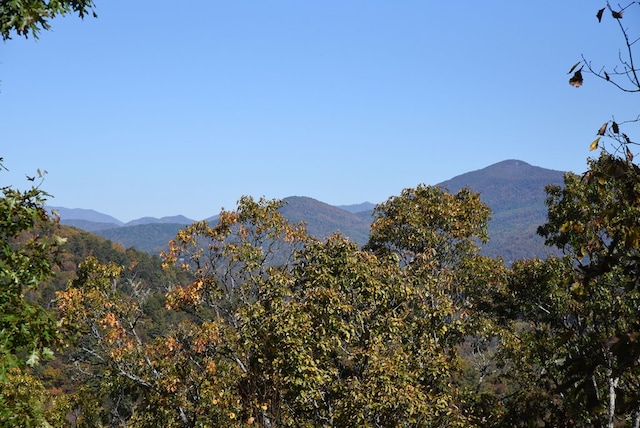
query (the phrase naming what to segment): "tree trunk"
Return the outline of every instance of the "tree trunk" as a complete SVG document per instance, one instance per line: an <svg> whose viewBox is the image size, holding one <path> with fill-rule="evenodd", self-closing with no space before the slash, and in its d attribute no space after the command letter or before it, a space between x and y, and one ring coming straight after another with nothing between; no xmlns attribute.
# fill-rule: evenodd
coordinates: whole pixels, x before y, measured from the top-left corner
<svg viewBox="0 0 640 428"><path fill-rule="evenodd" d="M610 376L608 377L609 385L609 392L608 415L608 421L607 428L614 428L615 411L616 391L619 381L619 377L613 378Z"/></svg>

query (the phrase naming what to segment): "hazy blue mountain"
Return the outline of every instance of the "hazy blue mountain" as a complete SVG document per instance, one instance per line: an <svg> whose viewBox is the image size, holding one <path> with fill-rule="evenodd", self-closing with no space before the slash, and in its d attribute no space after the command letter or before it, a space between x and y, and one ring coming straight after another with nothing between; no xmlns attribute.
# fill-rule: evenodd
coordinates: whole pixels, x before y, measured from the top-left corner
<svg viewBox="0 0 640 428"><path fill-rule="evenodd" d="M60 222L62 225L71 226L90 232L96 232L101 230L112 229L122 227L120 224L112 223L105 223L86 220L78 219L69 219L61 218Z"/></svg>
<svg viewBox="0 0 640 428"><path fill-rule="evenodd" d="M181 215L173 216L159 218L151 217L144 217L139 219L133 220L125 224L125 226L132 226L150 224L181 224L186 225L190 224L195 221L193 220Z"/></svg>
<svg viewBox="0 0 640 428"><path fill-rule="evenodd" d="M280 209L283 214L290 222L295 223L304 221L310 235L323 239L329 236L335 232L339 232L350 238L350 240L362 245L368 241L370 220L366 220L355 214L345 210L308 197L294 196L284 198L285 205Z"/></svg>
<svg viewBox="0 0 640 428"><path fill-rule="evenodd" d="M348 212L356 214L359 213L372 211L375 206L377 204L375 204L368 202L363 202L363 203L348 205L342 205L336 206L336 207Z"/></svg>
<svg viewBox="0 0 640 428"><path fill-rule="evenodd" d="M153 254L158 254L159 252L168 248L168 242L176 237L177 231L185 226L185 224L165 223L153 223L128 226L124 226L112 229L100 230L94 232L94 233L123 246L125 249L133 247L138 250Z"/></svg>
<svg viewBox="0 0 640 428"><path fill-rule="evenodd" d="M62 221L73 220L81 220L98 223L111 224L118 226L124 225L123 222L111 216L96 211L91 209L69 208L47 206L48 211L57 211Z"/></svg>

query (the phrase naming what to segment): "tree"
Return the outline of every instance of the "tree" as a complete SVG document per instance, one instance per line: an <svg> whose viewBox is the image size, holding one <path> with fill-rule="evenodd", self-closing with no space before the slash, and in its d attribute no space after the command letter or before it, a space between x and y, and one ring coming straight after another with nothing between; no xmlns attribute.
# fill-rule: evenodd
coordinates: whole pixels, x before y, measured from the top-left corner
<svg viewBox="0 0 640 428"><path fill-rule="evenodd" d="M207 424L237 426L247 422L247 410L240 401L239 387L247 375L246 330L242 310L257 300L258 285L268 276L267 267L277 264L287 266L294 251L306 237L301 228L288 225L278 211L281 202L242 198L237 211L223 211L217 224L211 227L205 222L198 222L182 230L171 244L165 262L167 269L177 269L191 273L191 282L174 286L164 302L171 309L184 311L185 317L173 329L148 341L138 333L148 318L138 297L123 295L119 268L115 266L106 266L89 259L69 289L59 294L59 309L64 320L72 325L78 321L81 327L76 357L85 375L95 386L89 391L96 400L105 404L103 409L91 409L78 402L83 423L97 419L119 423L126 421L136 426L200 426Z"/></svg>
<svg viewBox="0 0 640 428"><path fill-rule="evenodd" d="M507 295L513 305L511 312L513 339L504 341L501 353L505 367L511 368L513 391L508 397L504 419L510 425L528 425L518 416L524 413L538 415L538 423L556 426L640 426L640 371L640 348L637 343L640 333L640 319L637 312L639 301L640 245L640 169L633 161L632 147L635 143L620 129L623 124L638 121L634 119L626 122L607 121L599 128L590 150L602 149L598 159L588 159L588 169L584 175L566 174L564 186L547 186L548 222L537 230L549 245L555 246L566 254L562 259L551 258L544 261L522 261L514 264ZM602 22L606 11L616 21L623 36L625 48L620 55L620 65L611 69L597 69L586 59L574 65L569 83L577 87L583 85L583 69L628 93L640 92L640 83L633 50L637 41L623 23L623 17L637 1L615 9L608 3L595 16ZM613 141L611 153L600 141L607 136Z"/></svg>
<svg viewBox="0 0 640 428"><path fill-rule="evenodd" d="M53 356L53 349L62 343L62 333L57 324L54 315L32 299L30 295L37 296L39 286L54 274L58 248L64 241L56 235L57 219L51 217L44 207L48 194L41 190L38 184L22 192L9 186L2 187L0 202L0 387L0 422L18 424L40 424L44 419L45 400L47 396L41 384L29 374L27 368L36 365L41 359ZM34 393L28 398L23 392L30 389ZM38 170L38 178L42 179L43 174ZM33 176L30 181L37 180Z"/></svg>
<svg viewBox="0 0 640 428"><path fill-rule="evenodd" d="M44 208L44 202L48 195L36 186L24 192L5 185L2 189L3 196L0 200L0 263L0 318L0 379L8 368L36 364L41 357L51 355L51 348L58 343L60 336L55 320L45 309L27 298L27 293L37 289L41 282L51 277L55 267L57 247L64 242L54 234L57 223Z"/></svg>
<svg viewBox="0 0 640 428"><path fill-rule="evenodd" d="M468 189L462 189L455 195L448 193L437 187L420 185L416 188L404 189L400 196L390 198L384 203L375 207L368 247L375 252L381 253L394 252L406 263L411 263L417 255L431 252L439 268L451 267L465 258L477 253L476 241L487 242L487 225L490 213L489 208L480 201L479 195L473 193Z"/></svg>
<svg viewBox="0 0 640 428"><path fill-rule="evenodd" d="M549 223L539 230L548 243L567 250L571 254L575 267L574 294L584 299L588 298L595 316L605 318L593 327L599 335L600 344L593 352L599 351L600 360L590 372L606 371L607 384L605 390L609 399L607 424L612 427L618 411L625 415L633 414L633 426L640 426L640 414L637 377L640 354L635 338L640 336L640 319L637 314L640 266L640 228L637 221L640 208L640 169L634 162L633 146L638 145L621 129L625 125L640 121L640 116L634 119L618 122L614 119L601 125L590 148L596 150L603 135L613 141L612 152L603 147L597 160L589 160L589 170L581 177L566 177L566 189L549 188ZM587 71L625 93L640 93L639 69L635 61L635 53L640 36L625 24L625 16L636 14L640 3L635 1L613 8L608 1L596 14L599 23L609 14L617 25L624 42L617 66L596 68L583 55L583 64Z"/></svg>
<svg viewBox="0 0 640 428"><path fill-rule="evenodd" d="M76 14L82 19L90 13L95 17L97 17L93 0L30 0L26 1L18 0L4 0L0 5L0 32L3 40L10 39L13 32L19 36L23 36L26 38L30 35L37 39L41 30L49 30L51 26L49 21L57 16L63 16L69 14Z"/></svg>
<svg viewBox="0 0 640 428"><path fill-rule="evenodd" d="M588 336L589 344L583 343L581 348L586 354L566 361L567 368L594 383L600 377L600 397L609 397L606 406L608 426L612 426L615 418L634 416L634 426L640 425L640 414L637 371L640 354L634 338L640 337L640 318L637 313L640 296L640 227L638 220L640 213L640 169L628 159L623 159L603 152L598 159L589 161L589 169L583 177L572 175L566 177L564 189L549 187L549 223L539 229L548 242L561 248L570 255L574 269L570 278L571 296L575 303L573 328L583 342Z"/></svg>
<svg viewBox="0 0 640 428"><path fill-rule="evenodd" d="M166 296L167 307L185 314L182 322L166 333L151 340L138 334L147 319L137 298L122 295L116 270L88 260L69 289L59 294L59 306L64 320L81 325L79 366L96 384L80 393L106 405L102 410L83 409L83 421L102 420L104 424L115 414L120 422L140 426L240 426L251 424L268 427L283 426L466 426L474 421L474 403L467 403L467 390L458 383L462 362L458 348L472 331L470 297L463 297L462 286L471 283L476 265L469 263L463 275L456 275L453 268L441 270L433 248L426 246L413 254L411 263L402 262L397 252L364 250L337 234L322 242L309 237L301 226L289 224L279 210L281 202L241 198L236 211L223 211L216 225L198 222L179 232L165 257L166 268L190 272L192 280L174 287ZM475 204L459 205L460 212L448 218L457 228L454 236L433 241L445 248L452 248L463 239L473 240L477 230L471 219L478 210L489 213L474 195ZM445 197L414 200L416 223L420 213L439 211ZM474 260L476 250L463 246L469 254L458 253L458 264ZM443 196L441 189L427 190Z"/></svg>

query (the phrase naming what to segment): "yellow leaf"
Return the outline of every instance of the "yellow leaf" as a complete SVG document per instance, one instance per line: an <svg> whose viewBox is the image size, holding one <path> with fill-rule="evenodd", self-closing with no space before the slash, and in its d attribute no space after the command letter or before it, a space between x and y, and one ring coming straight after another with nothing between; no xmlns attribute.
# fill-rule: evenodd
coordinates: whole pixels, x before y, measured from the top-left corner
<svg viewBox="0 0 640 428"><path fill-rule="evenodd" d="M601 137L597 137L590 145L590 151L596 150L598 147L599 142Z"/></svg>

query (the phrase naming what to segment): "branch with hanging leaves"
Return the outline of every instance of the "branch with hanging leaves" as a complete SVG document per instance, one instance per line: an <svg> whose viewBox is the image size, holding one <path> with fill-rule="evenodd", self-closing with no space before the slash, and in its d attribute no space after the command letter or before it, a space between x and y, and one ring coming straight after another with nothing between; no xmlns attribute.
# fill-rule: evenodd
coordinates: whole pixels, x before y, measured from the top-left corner
<svg viewBox="0 0 640 428"><path fill-rule="evenodd" d="M620 126L630 123L635 123L640 122L640 115L634 119L618 123L613 119L601 125L597 132L597 138L591 143L590 148L591 151L598 149L602 137L605 136L617 142L617 146L614 151L615 154L622 152L627 160L632 161L634 157L629 146L634 145L638 146L640 143L632 141L626 133L620 131Z"/></svg>
<svg viewBox="0 0 640 428"><path fill-rule="evenodd" d="M625 6L614 9L609 2L602 8L597 11L596 16L600 24L606 15L605 12L609 12L611 18L615 20L619 28L624 39L625 49L619 53L619 60L622 70L617 66L608 71L603 67L597 70L588 59L582 56L582 60L573 65L568 73L573 75L569 80L569 84L575 87L580 87L583 83L583 70L612 84L619 89L625 92L640 92L640 85L639 70L634 61L634 54L633 49L640 40L640 36L633 38L629 29L624 26L623 19L626 13L633 5L640 6L640 2L634 1Z"/></svg>
<svg viewBox="0 0 640 428"><path fill-rule="evenodd" d="M634 49L640 40L640 36L633 38L630 31L623 23L623 17L628 13L638 13L638 8L630 9L633 5L640 6L640 1L633 1L623 7L619 5L615 10L607 0L605 7L597 10L596 17L599 23L608 15L616 21L624 40L625 49L620 51L619 60L622 70L617 65L608 71L603 67L597 71L583 55L581 61L576 62L567 73L572 75L569 80L570 85L577 88L584 84L583 70L610 83L623 92L632 93L640 92L640 73L634 61ZM601 144L603 136L615 142L613 154L619 155L632 162L634 157L629 146L640 145L631 140L627 134L621 131L621 125L640 122L640 114L635 119L619 122L614 119L606 122L598 129L596 138L590 144L590 151L600 148L605 151L608 150Z"/></svg>

